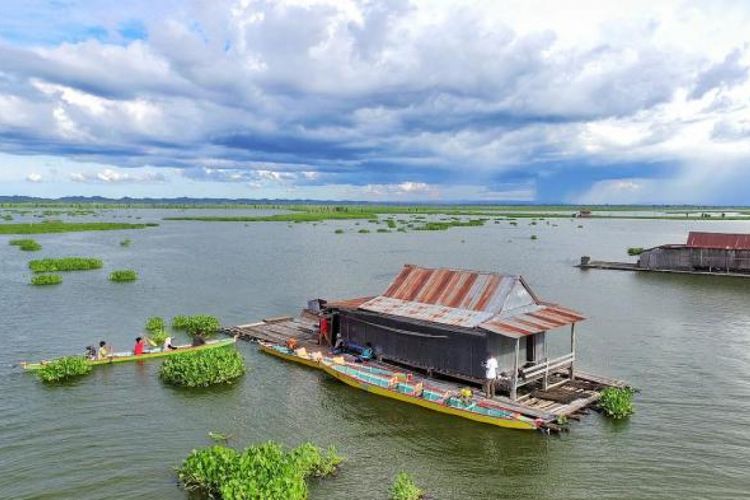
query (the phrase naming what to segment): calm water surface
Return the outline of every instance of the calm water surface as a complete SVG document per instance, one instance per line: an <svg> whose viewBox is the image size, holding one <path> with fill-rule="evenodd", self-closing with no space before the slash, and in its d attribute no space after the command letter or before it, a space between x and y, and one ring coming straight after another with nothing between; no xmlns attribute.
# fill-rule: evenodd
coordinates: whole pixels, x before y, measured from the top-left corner
<svg viewBox="0 0 750 500"><path fill-rule="evenodd" d="M522 219L516 228L506 222L439 232L356 234L354 221L318 224L165 222L148 230L38 235L44 249L32 257L81 255L101 257L106 263L103 270L65 274L62 286L43 288L28 287L27 254L0 240L0 314L3 338L0 353L0 498L184 498L172 470L193 448L210 444L208 431L231 434L237 446L272 439L291 445L307 440L337 447L347 460L336 478L312 484L312 498L385 498L389 482L398 471L407 470L437 498L740 498L750 493L750 281L579 270L572 267L584 253L600 259L623 260L626 247L683 241L689 229L750 232L750 222L588 220L584 221L557 220L532 226ZM252 344L240 344L250 370L238 385L191 393L166 387L158 379L158 362L104 367L72 385L49 388L13 365L18 361L76 352L101 338L127 350L148 316L202 313L218 315L226 325L295 312L311 297L344 298L379 293L404 263L522 273L541 297L576 308L590 317L579 327L579 355L581 368L629 380L643 391L637 398L637 414L627 421L614 423L593 414L572 426L571 433L560 437L492 428L355 391L319 373L258 354ZM93 220L158 220L169 212L152 210L110 211ZM111 284L105 277L114 268L136 268L141 280L130 284ZM126 237L134 241L128 249L118 245ZM567 335L560 331L560 352Z"/></svg>

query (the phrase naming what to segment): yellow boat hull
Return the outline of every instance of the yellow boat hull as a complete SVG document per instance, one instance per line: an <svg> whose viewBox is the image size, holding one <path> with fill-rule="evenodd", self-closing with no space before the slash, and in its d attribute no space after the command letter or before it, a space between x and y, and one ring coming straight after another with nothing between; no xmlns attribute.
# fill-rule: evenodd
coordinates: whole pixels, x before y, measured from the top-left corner
<svg viewBox="0 0 750 500"><path fill-rule="evenodd" d="M518 419L511 418L507 419L483 415L441 404L418 397L405 394L367 383L337 371L333 366L331 358L326 358L322 361L317 361L301 357L293 353L285 353L274 348L272 344L259 342L260 351L284 360L300 364L323 371L334 378L352 387L378 395L418 406L441 413L460 417L482 423L505 428L524 430L537 430L537 424L523 420L519 413Z"/></svg>

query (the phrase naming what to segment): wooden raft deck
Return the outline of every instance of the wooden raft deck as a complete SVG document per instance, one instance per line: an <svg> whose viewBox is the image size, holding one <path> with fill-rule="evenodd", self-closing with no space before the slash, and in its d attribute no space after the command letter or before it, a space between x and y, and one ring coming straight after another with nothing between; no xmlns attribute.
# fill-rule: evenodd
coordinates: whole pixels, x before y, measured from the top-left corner
<svg viewBox="0 0 750 500"><path fill-rule="evenodd" d="M608 270L629 271L649 273L675 274L682 275L711 276L739 278L750 278L750 273L725 272L719 271L700 271L669 269L662 269L640 268L637 264L633 263L605 261L592 261L585 264L578 264L574 266L584 270L593 269Z"/></svg>
<svg viewBox="0 0 750 500"><path fill-rule="evenodd" d="M532 385L524 387L516 401L502 395L496 396L495 400L526 415L547 419L554 417L565 417L577 420L599 399L601 390L607 387L629 387L625 382L579 371L575 371L575 379L546 391ZM263 341L284 345L288 339L295 338L299 346L306 348L308 352L327 351L327 346L317 345L317 317L312 313L305 311L298 317L287 316L267 318L257 322L226 328L222 331L228 335L238 335L240 339L251 341ZM431 378L414 370L410 370L417 380L421 379L433 386L455 391L467 385L466 381L459 381ZM383 362L372 361L367 363L391 370L406 371L404 367ZM550 385L562 380L563 374L550 375ZM484 399L477 390L475 397Z"/></svg>

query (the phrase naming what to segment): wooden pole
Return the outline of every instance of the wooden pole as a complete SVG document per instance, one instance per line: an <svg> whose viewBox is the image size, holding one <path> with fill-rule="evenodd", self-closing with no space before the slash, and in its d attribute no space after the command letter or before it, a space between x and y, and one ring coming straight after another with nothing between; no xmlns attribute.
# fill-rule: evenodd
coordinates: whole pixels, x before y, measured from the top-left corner
<svg viewBox="0 0 750 500"><path fill-rule="evenodd" d="M571 326L570 342L571 346L571 353L575 355L576 340L575 333L575 322ZM572 381L575 378L574 373L574 361L571 361L569 377Z"/></svg>
<svg viewBox="0 0 750 500"><path fill-rule="evenodd" d="M510 395L511 400L514 401L517 399L518 370L519 360L520 338L516 338L515 345L514 361L512 377L512 383Z"/></svg>

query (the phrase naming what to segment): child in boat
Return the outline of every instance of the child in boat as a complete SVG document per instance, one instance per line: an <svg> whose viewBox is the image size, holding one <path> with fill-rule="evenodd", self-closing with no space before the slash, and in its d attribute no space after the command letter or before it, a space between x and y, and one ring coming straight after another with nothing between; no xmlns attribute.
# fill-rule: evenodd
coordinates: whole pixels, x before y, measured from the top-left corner
<svg viewBox="0 0 750 500"><path fill-rule="evenodd" d="M93 360L97 359L97 352L94 346L88 345L85 349L85 355L86 359Z"/></svg>
<svg viewBox="0 0 750 500"><path fill-rule="evenodd" d="M172 339L169 335L164 341L162 349L162 351L172 350L176 350L177 348L172 343Z"/></svg>
<svg viewBox="0 0 750 500"><path fill-rule="evenodd" d="M101 342L100 340L99 347L97 357L99 359L105 359L109 357L110 355L110 350L107 346L106 342L102 340Z"/></svg>
<svg viewBox="0 0 750 500"><path fill-rule="evenodd" d="M140 355L144 354L145 346L145 342L142 337L138 337L135 339L135 343L133 351L134 355Z"/></svg>

